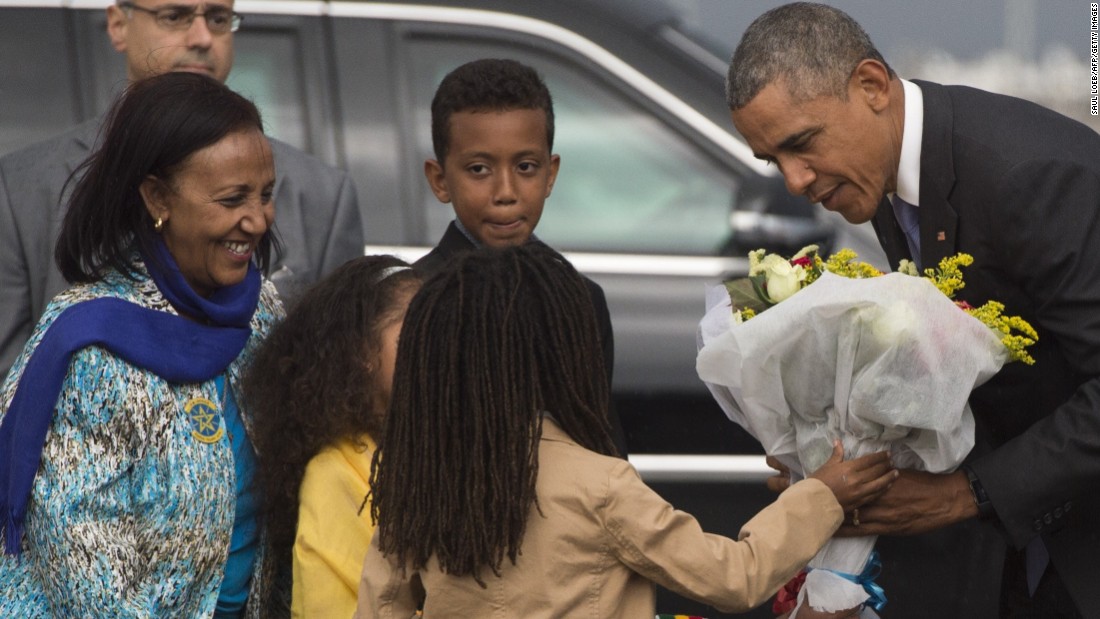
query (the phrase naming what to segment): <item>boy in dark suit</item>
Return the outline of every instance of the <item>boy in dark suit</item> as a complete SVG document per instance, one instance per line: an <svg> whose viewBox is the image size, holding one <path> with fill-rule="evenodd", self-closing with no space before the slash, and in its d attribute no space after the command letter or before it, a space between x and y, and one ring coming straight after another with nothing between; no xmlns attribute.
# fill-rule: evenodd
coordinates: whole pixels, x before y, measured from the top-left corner
<svg viewBox="0 0 1100 619"><path fill-rule="evenodd" d="M436 158L425 161L424 173L431 189L440 202L452 204L456 216L435 248L413 266L428 275L440 269L454 254L480 247L501 248L539 241L533 234L556 178L561 158L553 153L554 115L550 92L534 69L515 61L503 59L483 59L464 64L447 75L439 85L432 102L432 139ZM586 278L599 324L607 378L610 385L614 361L613 335L604 293L598 284ZM626 456L626 444L618 416L612 406L609 411L612 436L621 455Z"/></svg>

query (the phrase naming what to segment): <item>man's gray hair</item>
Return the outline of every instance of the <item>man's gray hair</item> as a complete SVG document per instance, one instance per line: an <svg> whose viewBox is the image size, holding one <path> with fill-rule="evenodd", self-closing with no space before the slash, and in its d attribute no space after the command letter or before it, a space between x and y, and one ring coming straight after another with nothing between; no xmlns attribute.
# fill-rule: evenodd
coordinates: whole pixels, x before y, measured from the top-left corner
<svg viewBox="0 0 1100 619"><path fill-rule="evenodd" d="M775 8L763 14L748 27L732 57L726 83L726 99L730 110L737 110L745 106L768 85L782 77L792 99L806 101L828 94L846 101L848 81L857 65L866 58L876 60L885 65L891 78L895 75L861 26L844 12L828 6L805 2L797 2Z"/></svg>

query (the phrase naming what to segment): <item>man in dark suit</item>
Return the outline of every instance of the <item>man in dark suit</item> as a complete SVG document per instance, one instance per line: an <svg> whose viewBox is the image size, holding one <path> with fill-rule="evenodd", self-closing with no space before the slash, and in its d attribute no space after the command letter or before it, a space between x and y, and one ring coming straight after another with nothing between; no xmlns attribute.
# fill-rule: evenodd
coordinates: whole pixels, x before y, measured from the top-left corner
<svg viewBox="0 0 1100 619"><path fill-rule="evenodd" d="M1029 321L1039 332L1035 365L1011 364L971 395L980 445L960 470L944 476L906 470L880 501L859 510L859 525L845 525L842 534L885 535L923 534L975 519L1001 533L1008 546L1001 583L999 616L1100 617L1100 435L1100 136L1083 125L1028 102L973 89L899 80L856 22L835 8L798 2L769 11L749 26L731 62L726 94L734 123L759 158L778 165L792 194L803 195L855 223L872 221L892 265L911 257L923 268L936 267L941 258L963 251L975 257L958 298L976 306L992 298Z"/></svg>
<svg viewBox="0 0 1100 619"><path fill-rule="evenodd" d="M0 158L0 382L23 347L46 304L68 285L54 264L53 251L72 183L65 185L70 176L95 148L101 118L94 118L61 135ZM362 254L365 246L356 189L346 172L330 167L314 157L278 140L270 139L278 178L275 186L276 226L285 251L274 265L270 276L284 297L300 290L347 260ZM126 56L127 76L131 81L170 71L200 72L223 82L229 75L233 58L233 34L240 22L231 0L175 0L171 2L121 1L107 8L107 34L114 48Z"/></svg>

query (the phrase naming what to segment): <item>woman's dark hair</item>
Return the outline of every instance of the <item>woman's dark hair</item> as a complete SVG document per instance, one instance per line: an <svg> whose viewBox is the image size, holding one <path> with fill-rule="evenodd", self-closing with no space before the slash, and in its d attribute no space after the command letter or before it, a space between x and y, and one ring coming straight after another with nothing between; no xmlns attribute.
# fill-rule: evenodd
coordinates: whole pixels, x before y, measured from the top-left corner
<svg viewBox="0 0 1100 619"><path fill-rule="evenodd" d="M283 321L276 326L261 345L243 380L242 404L252 411L256 421L253 440L258 460L255 482L262 498L262 518L276 553L288 553L293 546L297 524L300 487L308 462L325 447L345 438L356 440L363 432L380 441L386 404L375 390L383 330L402 316L405 302L419 286L421 276L394 256L368 256L350 260L304 292Z"/></svg>
<svg viewBox="0 0 1100 619"><path fill-rule="evenodd" d="M231 133L248 130L263 130L261 117L254 104L210 77L184 72L170 72L132 83L115 103L107 116L99 147L70 177L69 183L78 178L64 218L54 257L62 275L71 283L97 281L106 269L115 269L128 276L135 274L132 258L135 245L149 257L156 237L152 221L139 192L140 185L150 175L169 181L191 154L217 142ZM269 229L259 243L256 253L257 266L266 271L270 262L272 249L279 251L273 229Z"/></svg>
<svg viewBox="0 0 1100 619"><path fill-rule="evenodd" d="M467 253L427 282L409 306L400 341L391 402L384 439L372 462L371 501L381 551L421 569L434 554L446 573L480 578L486 566L497 575L505 555L515 563L535 494L543 413L548 413L580 446L605 454L615 454L607 415L608 387L594 310L586 282L563 257L539 242L502 250L480 250Z"/></svg>

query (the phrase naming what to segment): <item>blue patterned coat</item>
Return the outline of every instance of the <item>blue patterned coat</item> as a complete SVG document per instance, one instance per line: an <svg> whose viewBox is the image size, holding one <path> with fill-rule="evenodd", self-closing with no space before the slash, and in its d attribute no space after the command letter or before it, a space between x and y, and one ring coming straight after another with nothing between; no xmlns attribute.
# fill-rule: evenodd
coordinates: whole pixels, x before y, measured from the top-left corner
<svg viewBox="0 0 1100 619"><path fill-rule="evenodd" d="M20 557L0 556L0 617L210 617L214 610L225 566L235 508L234 462L214 379L200 384L172 384L97 347L87 347L74 354L55 411L29 505ZM175 312L146 275L137 283L113 272L100 282L75 286L58 295L45 312L0 392L0 420L6 413L27 360L54 319L71 304L100 297L118 297L158 311ZM251 321L253 333L244 350L227 370L230 385L238 394L242 370L283 311L274 287L265 280L257 309ZM261 552L251 586L250 600L258 600L271 580ZM250 604L248 617L259 616L259 604ZM246 428L252 418L244 411Z"/></svg>

